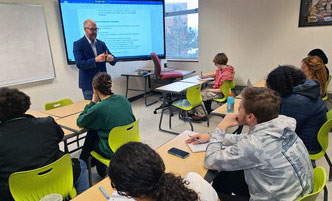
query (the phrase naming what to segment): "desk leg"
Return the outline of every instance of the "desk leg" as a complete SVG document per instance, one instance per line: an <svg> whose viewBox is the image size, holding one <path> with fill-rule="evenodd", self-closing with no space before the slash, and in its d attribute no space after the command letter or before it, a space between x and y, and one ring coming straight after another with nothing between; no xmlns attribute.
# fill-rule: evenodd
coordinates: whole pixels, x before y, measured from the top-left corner
<svg viewBox="0 0 332 201"><path fill-rule="evenodd" d="M167 93L163 92L163 97L162 110L160 118L159 126L159 130L164 131L162 132L167 132L172 134L179 135L180 133L175 132L168 130L161 129L163 128L161 127L163 115L165 109L166 101L166 94Z"/></svg>
<svg viewBox="0 0 332 201"><path fill-rule="evenodd" d="M148 104L147 103L147 92L148 94L147 89L147 84L149 87L149 92L151 96L151 84L150 75L148 76L144 76L144 93L145 105L148 106L149 106L159 101L157 100L152 102Z"/></svg>
<svg viewBox="0 0 332 201"><path fill-rule="evenodd" d="M67 140L68 139L64 140L63 139L64 145L64 151L65 153L69 153Z"/></svg>
<svg viewBox="0 0 332 201"><path fill-rule="evenodd" d="M126 97L127 99L128 92L129 78L129 76L126 76Z"/></svg>

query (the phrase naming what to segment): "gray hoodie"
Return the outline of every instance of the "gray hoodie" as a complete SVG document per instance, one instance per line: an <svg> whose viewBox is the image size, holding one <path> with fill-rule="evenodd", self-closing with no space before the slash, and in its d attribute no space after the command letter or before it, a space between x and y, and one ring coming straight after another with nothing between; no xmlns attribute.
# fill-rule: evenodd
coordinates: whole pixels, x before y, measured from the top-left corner
<svg viewBox="0 0 332 201"><path fill-rule="evenodd" d="M281 115L280 114L279 117L263 123L258 124L250 129L248 134L242 134L238 135L232 134L226 134L224 131L217 128L215 133L211 134L210 142L207 148L205 159L205 164L206 168L222 171L229 171L244 170L245 179L249 189L251 200L286 200L284 201L298 200L299 198L312 192L313 188L313 171L308 152L301 139L296 135L295 131L296 123L295 119Z"/></svg>

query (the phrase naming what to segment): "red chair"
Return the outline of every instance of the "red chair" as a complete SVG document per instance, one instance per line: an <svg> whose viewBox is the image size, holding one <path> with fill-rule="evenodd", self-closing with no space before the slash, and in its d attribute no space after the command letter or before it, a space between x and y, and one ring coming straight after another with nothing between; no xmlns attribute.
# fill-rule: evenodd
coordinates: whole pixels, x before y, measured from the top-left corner
<svg viewBox="0 0 332 201"><path fill-rule="evenodd" d="M155 54L157 53L152 52L151 55L151 57L154 63L154 69L155 77L160 80L167 80L171 82L175 80L176 78L180 78L183 79L183 73L175 70L164 72L162 72L161 67L161 63L159 57Z"/></svg>
<svg viewBox="0 0 332 201"><path fill-rule="evenodd" d="M161 63L159 58L156 53L152 52L150 53L151 57L154 64L154 73L157 81L158 80L166 80L170 83L174 81L176 78L180 78L183 79L183 73L175 70L168 71L162 72L161 67ZM171 96L171 94L167 99L167 105L164 107L168 107L173 102ZM162 109L162 105L155 109L153 113L156 114L157 114L157 110Z"/></svg>

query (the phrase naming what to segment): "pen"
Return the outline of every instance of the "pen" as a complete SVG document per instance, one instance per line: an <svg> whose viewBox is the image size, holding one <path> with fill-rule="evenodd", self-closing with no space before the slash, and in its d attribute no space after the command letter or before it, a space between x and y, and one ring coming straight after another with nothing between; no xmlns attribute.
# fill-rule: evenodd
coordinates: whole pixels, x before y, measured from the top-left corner
<svg viewBox="0 0 332 201"><path fill-rule="evenodd" d="M202 75L202 70L201 72L201 77Z"/></svg>
<svg viewBox="0 0 332 201"><path fill-rule="evenodd" d="M103 194L106 198L108 201L110 198L108 194L107 194L103 186L100 186L99 189Z"/></svg>
<svg viewBox="0 0 332 201"><path fill-rule="evenodd" d="M197 138L195 138L192 140L199 142L201 144L203 144L203 142ZM192 137L190 134L189 137Z"/></svg>

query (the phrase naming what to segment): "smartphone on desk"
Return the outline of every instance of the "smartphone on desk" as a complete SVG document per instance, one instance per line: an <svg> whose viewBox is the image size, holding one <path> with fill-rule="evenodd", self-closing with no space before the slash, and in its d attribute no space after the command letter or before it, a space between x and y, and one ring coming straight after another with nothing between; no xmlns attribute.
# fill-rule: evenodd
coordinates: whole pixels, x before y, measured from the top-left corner
<svg viewBox="0 0 332 201"><path fill-rule="evenodd" d="M168 152L168 153L179 157L184 159L188 157L190 154L188 152L172 147L174 148L169 149Z"/></svg>

